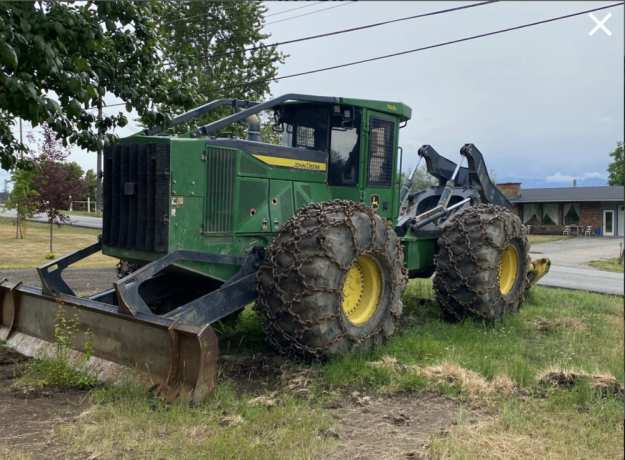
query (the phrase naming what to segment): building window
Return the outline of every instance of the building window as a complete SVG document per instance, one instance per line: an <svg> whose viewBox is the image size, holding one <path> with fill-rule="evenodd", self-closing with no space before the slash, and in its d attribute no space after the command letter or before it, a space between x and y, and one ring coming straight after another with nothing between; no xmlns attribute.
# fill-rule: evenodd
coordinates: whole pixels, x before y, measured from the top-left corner
<svg viewBox="0 0 625 460"><path fill-rule="evenodd" d="M580 203L563 203L563 225L580 225Z"/></svg>
<svg viewBox="0 0 625 460"><path fill-rule="evenodd" d="M547 226L555 226L559 225L559 207L557 203L547 203L543 204L542 219L542 225Z"/></svg>
<svg viewBox="0 0 625 460"><path fill-rule="evenodd" d="M539 204L523 204L523 225L530 225L535 226L540 224L539 219Z"/></svg>

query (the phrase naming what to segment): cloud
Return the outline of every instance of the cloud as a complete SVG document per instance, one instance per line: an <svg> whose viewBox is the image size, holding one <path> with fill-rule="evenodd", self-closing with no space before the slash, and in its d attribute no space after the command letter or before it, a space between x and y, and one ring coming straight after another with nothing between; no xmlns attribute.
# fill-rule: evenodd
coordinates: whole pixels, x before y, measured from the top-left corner
<svg viewBox="0 0 625 460"><path fill-rule="evenodd" d="M595 115L593 118L594 119L594 123L610 123L614 121L614 118L610 116L608 116L600 117Z"/></svg>
<svg viewBox="0 0 625 460"><path fill-rule="evenodd" d="M578 180L582 181L586 179L595 178L603 179L604 177L603 175L597 172L588 173L588 172L580 176L563 175L558 171L555 175L547 176L546 181L552 183L567 182L571 182L574 180Z"/></svg>

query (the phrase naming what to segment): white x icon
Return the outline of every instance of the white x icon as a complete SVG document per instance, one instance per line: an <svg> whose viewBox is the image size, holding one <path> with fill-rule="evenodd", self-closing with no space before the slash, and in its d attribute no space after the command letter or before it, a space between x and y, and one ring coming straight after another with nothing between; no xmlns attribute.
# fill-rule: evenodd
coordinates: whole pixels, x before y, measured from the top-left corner
<svg viewBox="0 0 625 460"><path fill-rule="evenodd" d="M600 22L591 12L589 15L597 24L597 26L588 34L591 36L600 28L604 30L608 36L612 35L610 31L603 25L611 16L611 12Z"/></svg>

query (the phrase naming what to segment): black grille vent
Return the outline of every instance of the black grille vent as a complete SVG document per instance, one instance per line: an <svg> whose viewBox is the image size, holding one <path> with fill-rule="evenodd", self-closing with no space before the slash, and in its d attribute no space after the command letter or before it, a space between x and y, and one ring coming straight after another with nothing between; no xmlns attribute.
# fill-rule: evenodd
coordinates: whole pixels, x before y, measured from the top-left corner
<svg viewBox="0 0 625 460"><path fill-rule="evenodd" d="M168 246L169 180L169 144L152 143L148 144L117 145L107 148L104 153L104 169L103 192L104 208L102 240L105 245L130 248L156 252L167 252Z"/></svg>
<svg viewBox="0 0 625 460"><path fill-rule="evenodd" d="M368 187L374 187L387 188L391 187L393 162L393 154L395 127L395 122L384 120L371 117L370 129L369 159L368 178Z"/></svg>

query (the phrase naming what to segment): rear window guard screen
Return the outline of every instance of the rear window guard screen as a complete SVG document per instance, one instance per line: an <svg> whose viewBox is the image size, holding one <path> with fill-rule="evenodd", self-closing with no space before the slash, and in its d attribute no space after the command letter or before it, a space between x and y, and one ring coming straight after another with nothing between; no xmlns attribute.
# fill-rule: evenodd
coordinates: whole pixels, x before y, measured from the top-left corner
<svg viewBox="0 0 625 460"><path fill-rule="evenodd" d="M394 147L395 123L391 121L375 118L372 116L370 126L369 158L368 165L368 177L367 184L369 187L390 188L392 183Z"/></svg>

